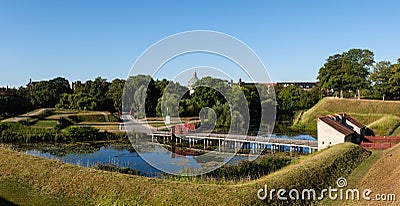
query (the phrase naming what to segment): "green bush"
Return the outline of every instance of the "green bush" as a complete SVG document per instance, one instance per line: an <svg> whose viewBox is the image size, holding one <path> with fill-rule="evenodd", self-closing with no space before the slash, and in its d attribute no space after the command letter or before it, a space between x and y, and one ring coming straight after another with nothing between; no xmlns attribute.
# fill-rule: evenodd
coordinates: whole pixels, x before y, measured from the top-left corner
<svg viewBox="0 0 400 206"><path fill-rule="evenodd" d="M99 135L99 129L93 127L87 126L70 126L63 131L63 135L65 136L67 141L80 141L97 140Z"/></svg>
<svg viewBox="0 0 400 206"><path fill-rule="evenodd" d="M87 126L68 126L64 131L59 130L59 127L53 128L31 127L23 125L19 123L10 123L0 123L0 142L15 143L23 143L46 142L66 142L71 141L76 142L85 141L108 140L127 140L128 138L125 132L110 133L106 131L104 132L99 132L99 129L93 127ZM67 121L65 124L66 125L70 124Z"/></svg>
<svg viewBox="0 0 400 206"><path fill-rule="evenodd" d="M75 122L106 122L104 115L100 114L91 114L89 115L76 115L68 116Z"/></svg>
<svg viewBox="0 0 400 206"><path fill-rule="evenodd" d="M27 143L34 142L57 141L60 137L58 130L51 128L40 128L30 127L17 123L0 123L0 142L21 142L19 143L25 142Z"/></svg>

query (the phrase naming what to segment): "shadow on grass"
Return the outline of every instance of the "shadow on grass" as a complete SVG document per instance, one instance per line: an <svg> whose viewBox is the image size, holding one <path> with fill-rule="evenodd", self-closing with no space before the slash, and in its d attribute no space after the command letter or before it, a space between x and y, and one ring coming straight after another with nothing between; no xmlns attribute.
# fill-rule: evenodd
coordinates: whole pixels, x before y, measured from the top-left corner
<svg viewBox="0 0 400 206"><path fill-rule="evenodd" d="M17 206L17 204L11 202L1 197L0 198L0 205L5 206Z"/></svg>

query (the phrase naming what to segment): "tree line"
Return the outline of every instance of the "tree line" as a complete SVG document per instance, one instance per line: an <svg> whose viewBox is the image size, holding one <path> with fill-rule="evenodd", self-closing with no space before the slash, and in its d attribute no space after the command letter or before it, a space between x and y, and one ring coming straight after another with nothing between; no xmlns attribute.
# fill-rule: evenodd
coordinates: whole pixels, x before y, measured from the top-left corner
<svg viewBox="0 0 400 206"><path fill-rule="evenodd" d="M367 49L350 49L350 50L342 53L333 55L328 57L325 64L321 67L317 78L319 86L328 96L353 97L359 97L375 99L400 99L400 59L397 60L397 63L392 63L389 61L385 61L375 62L373 52Z"/></svg>
<svg viewBox="0 0 400 206"><path fill-rule="evenodd" d="M129 109L136 112L136 117L157 117L165 116L168 111L173 115L185 116L212 115L209 111L201 113L203 107L212 108L219 118L215 120L217 126L229 126L231 118L242 118L240 112L229 112L241 108L240 104L233 105L228 102L229 98L234 102L238 102L240 98L238 94L243 93L250 111L250 121L260 122L260 113L262 106L269 105L277 106L277 111L294 111L308 109L325 96L356 97L371 98L400 99L400 58L395 64L388 61L375 62L373 52L366 49L350 49L349 51L329 56L324 65L320 69L317 77L318 83L316 87L306 90L294 85L273 87L275 92L271 93L272 89L262 84L233 84L227 81L210 77L204 77L198 81L192 95L189 94L188 88L179 84L165 79L154 79L147 75L139 75L130 77L126 80L120 79L115 79L110 82L100 77L85 82L77 81L72 83L73 88L67 79L59 77L46 81L34 82L23 87L10 89L11 94L0 94L0 118L4 118L17 115L38 108L58 108L82 110L97 110L114 112L121 111L123 103ZM124 90L129 94L126 98L121 98ZM276 94L276 100L271 98L271 94ZM223 95L220 91L227 91L228 95ZM204 86L200 85L212 85L214 89Z"/></svg>
<svg viewBox="0 0 400 206"><path fill-rule="evenodd" d="M165 79L153 79L148 75L139 75L130 77L126 80L116 79L110 82L100 77L84 82L78 81L71 83L66 79L61 77L32 83L17 89L10 89L11 95L4 94L0 96L0 119L24 113L39 108L56 108L97 111L106 111L115 112L122 111L123 99L127 101L128 109L135 111L145 111L137 115L137 117L165 117L168 107L169 115L174 116L178 115L183 117L198 116L202 108L208 107L214 110L218 119L215 119L217 126L229 126L231 121L231 109L239 111L245 98L250 115L250 121L260 122L260 112L263 105L275 105L284 110L296 110L310 107L319 100L320 95L317 89L305 91L296 86L268 88L266 84L233 84L227 81L210 77L205 77L199 80L195 85L204 85L195 87L193 94L189 94L188 88L179 84ZM126 98L121 98L124 90L128 96ZM240 112L232 113L242 119ZM277 103L272 98L276 91ZM229 99L238 104L227 103ZM241 101L239 93L244 95ZM210 115L208 111L202 115ZM259 91L263 94L260 98ZM220 93L225 90L225 94Z"/></svg>

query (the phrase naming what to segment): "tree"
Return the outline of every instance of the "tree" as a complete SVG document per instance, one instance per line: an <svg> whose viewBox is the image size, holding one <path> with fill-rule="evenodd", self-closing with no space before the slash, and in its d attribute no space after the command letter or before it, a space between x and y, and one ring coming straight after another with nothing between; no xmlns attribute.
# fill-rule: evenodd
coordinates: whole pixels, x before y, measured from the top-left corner
<svg viewBox="0 0 400 206"><path fill-rule="evenodd" d="M90 111L96 110L97 106L97 101L90 95L86 93L80 92L81 93L69 94L63 94L59 102L56 106L58 108L70 109L85 110L92 110Z"/></svg>
<svg viewBox="0 0 400 206"><path fill-rule="evenodd" d="M106 96L110 97L113 101L113 105L115 110L122 110L122 97L123 89L125 84L125 80L118 79L114 79L111 83L109 87L109 89L106 94Z"/></svg>
<svg viewBox="0 0 400 206"><path fill-rule="evenodd" d="M289 85L286 87L281 87L278 91L277 97L280 107L281 110L290 111L295 111L301 109L299 105L301 93L302 91L300 87L293 85Z"/></svg>
<svg viewBox="0 0 400 206"><path fill-rule="evenodd" d="M29 109L26 101L22 98L17 95L11 95L3 94L5 95L0 95L0 119L12 116L17 115L24 113Z"/></svg>
<svg viewBox="0 0 400 206"><path fill-rule="evenodd" d="M123 108L126 112L133 110L135 113L139 112L138 109L142 109L142 106L146 106L144 108L146 112L146 116L156 116L157 99L160 95L156 89L156 85L153 79L148 75L138 75L136 76L130 76L126 82L124 88L123 96L122 100ZM139 93L135 93L140 89L141 90Z"/></svg>
<svg viewBox="0 0 400 206"><path fill-rule="evenodd" d="M400 98L400 59L399 57L396 64L392 65L392 74L390 80L389 78L390 89L391 90L389 90L392 95L393 98L398 99Z"/></svg>
<svg viewBox="0 0 400 206"><path fill-rule="evenodd" d="M321 69L320 67L319 73L317 78L319 81L319 86L324 89L339 91L347 90L356 91L369 86L370 82L368 81L369 71L373 65L374 61L374 55L371 51L364 49L352 49L348 51L341 54L336 54L332 56L328 57L327 61Z"/></svg>
<svg viewBox="0 0 400 206"><path fill-rule="evenodd" d="M32 102L33 106L37 108L42 107L54 107L59 101L63 93L71 93L71 91L68 80L65 80L67 79L60 77L56 78L49 81L42 81L35 83L32 89Z"/></svg>
<svg viewBox="0 0 400 206"><path fill-rule="evenodd" d="M392 67L391 63L388 61L383 61L376 63L370 76L370 80L374 83L373 88L379 93L381 97L385 97L389 98L392 97L391 93L391 89L390 80L393 76Z"/></svg>

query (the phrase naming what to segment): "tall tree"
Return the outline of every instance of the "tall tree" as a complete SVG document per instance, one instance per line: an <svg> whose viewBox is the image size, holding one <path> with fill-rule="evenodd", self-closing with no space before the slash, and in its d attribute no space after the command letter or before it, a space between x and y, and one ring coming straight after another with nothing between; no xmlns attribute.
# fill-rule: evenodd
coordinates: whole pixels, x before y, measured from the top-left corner
<svg viewBox="0 0 400 206"><path fill-rule="evenodd" d="M392 65L392 75L390 79L389 78L390 89L391 90L389 90L393 97L393 98L398 99L400 99L400 59L399 57L396 64Z"/></svg>
<svg viewBox="0 0 400 206"><path fill-rule="evenodd" d="M391 79L393 75L392 68L392 64L388 61L382 61L375 64L372 73L371 71L370 79L374 84L373 86L374 90L378 92L381 97L387 98L391 98L392 94L391 95L391 90L390 79Z"/></svg>
<svg viewBox="0 0 400 206"><path fill-rule="evenodd" d="M374 61L374 54L370 50L364 49L352 49L348 51L341 54L336 54L332 56L328 57L327 61L321 69L320 67L319 73L317 78L319 82L321 88L326 89L337 91L350 90L355 92L360 90L360 89L369 87L370 83L368 79L369 71L373 65Z"/></svg>
<svg viewBox="0 0 400 206"><path fill-rule="evenodd" d="M32 103L36 108L43 107L54 107L59 101L63 93L71 93L71 91L69 83L67 79L60 77L56 78L49 81L42 81L35 83L32 89Z"/></svg>
<svg viewBox="0 0 400 206"><path fill-rule="evenodd" d="M118 79L114 79L109 87L109 89L106 94L106 96L110 97L113 101L114 109L117 110L122 110L122 97L123 89L125 84L125 80Z"/></svg>

